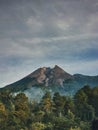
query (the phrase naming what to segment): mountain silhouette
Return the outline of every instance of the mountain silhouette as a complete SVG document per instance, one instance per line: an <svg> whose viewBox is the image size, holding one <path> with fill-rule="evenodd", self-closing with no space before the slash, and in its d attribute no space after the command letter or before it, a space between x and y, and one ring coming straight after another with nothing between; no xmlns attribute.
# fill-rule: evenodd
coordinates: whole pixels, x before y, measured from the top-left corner
<svg viewBox="0 0 98 130"><path fill-rule="evenodd" d="M46 67L39 68L30 74L18 81L4 87L0 89L0 91L5 91L5 90L13 92L18 92L31 91L29 90L34 89L33 91L35 91L35 89L41 89L42 91L44 90L48 90L54 92L59 92L63 94L74 94L74 93L85 85L90 85L92 87L98 86L98 76L88 76L80 74L76 74L72 75L68 73L61 68L57 65L55 65L54 68Z"/></svg>

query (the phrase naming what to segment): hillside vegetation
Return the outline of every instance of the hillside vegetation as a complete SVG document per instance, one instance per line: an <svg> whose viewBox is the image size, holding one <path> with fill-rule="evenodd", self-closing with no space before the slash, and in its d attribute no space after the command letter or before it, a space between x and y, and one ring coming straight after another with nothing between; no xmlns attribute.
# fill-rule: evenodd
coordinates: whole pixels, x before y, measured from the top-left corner
<svg viewBox="0 0 98 130"><path fill-rule="evenodd" d="M91 123L93 119L98 117L98 87L92 88L91 88L88 86L84 86L82 89L78 90L78 92L74 95L73 99L72 97L64 96L60 95L58 92L53 95L53 97L52 98L50 92L46 92L45 94L40 101L41 102L37 102L33 100L29 100L27 96L23 93L19 93L16 95L15 95L10 92L6 91L0 92L0 130L91 130Z"/></svg>

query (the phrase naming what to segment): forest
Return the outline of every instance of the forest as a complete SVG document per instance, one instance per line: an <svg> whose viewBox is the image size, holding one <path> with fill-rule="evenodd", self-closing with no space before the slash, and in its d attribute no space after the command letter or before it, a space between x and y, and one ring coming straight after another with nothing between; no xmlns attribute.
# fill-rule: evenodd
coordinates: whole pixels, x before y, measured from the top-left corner
<svg viewBox="0 0 98 130"><path fill-rule="evenodd" d="M0 130L91 130L92 122L95 118L96 120L98 116L98 87L91 88L89 85L85 86L79 90L77 92L73 97L62 95L60 95L57 91L52 97L50 92L46 92L45 94L39 102L33 100L29 100L29 98L23 93L19 93L16 95L8 91L4 91L0 92Z"/></svg>

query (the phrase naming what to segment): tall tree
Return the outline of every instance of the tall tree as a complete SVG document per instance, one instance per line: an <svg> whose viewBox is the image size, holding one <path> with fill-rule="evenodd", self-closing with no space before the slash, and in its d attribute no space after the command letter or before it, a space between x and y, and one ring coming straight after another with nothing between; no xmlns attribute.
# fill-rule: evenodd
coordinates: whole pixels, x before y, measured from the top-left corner
<svg viewBox="0 0 98 130"><path fill-rule="evenodd" d="M57 114L57 115L62 116L62 113L64 113L64 106L66 101L66 97L62 96L57 92L56 92L53 97L54 107L56 109L54 109Z"/></svg>
<svg viewBox="0 0 98 130"><path fill-rule="evenodd" d="M42 110L44 110L46 112L51 112L52 110L52 103L51 94L48 92L46 92L46 93L43 97L41 101L41 106Z"/></svg>

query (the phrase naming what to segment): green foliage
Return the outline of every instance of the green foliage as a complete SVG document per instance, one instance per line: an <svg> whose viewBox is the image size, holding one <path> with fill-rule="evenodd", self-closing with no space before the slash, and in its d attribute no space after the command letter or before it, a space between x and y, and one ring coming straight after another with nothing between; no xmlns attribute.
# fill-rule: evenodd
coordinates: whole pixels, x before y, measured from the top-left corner
<svg viewBox="0 0 98 130"><path fill-rule="evenodd" d="M64 106L66 101L66 97L62 96L57 92L58 93L55 93L53 98L54 106L54 110L58 116L62 116L62 114L64 111Z"/></svg>
<svg viewBox="0 0 98 130"><path fill-rule="evenodd" d="M91 126L89 122L87 122L81 121L79 125L80 125L81 130L91 130Z"/></svg>
<svg viewBox="0 0 98 130"><path fill-rule="evenodd" d="M47 112L51 111L52 109L52 104L51 95L48 91L43 97L41 101L41 106L42 110L46 111Z"/></svg>
<svg viewBox="0 0 98 130"><path fill-rule="evenodd" d="M45 128L45 124L37 122L33 123L32 124L32 125L31 129L34 130L44 130Z"/></svg>
<svg viewBox="0 0 98 130"><path fill-rule="evenodd" d="M64 111L65 115L68 114L69 111L74 113L75 109L74 103L72 99L69 97L67 97L66 100L66 102L64 106Z"/></svg>
<svg viewBox="0 0 98 130"><path fill-rule="evenodd" d="M92 92L89 99L89 104L93 106L95 110L95 114L97 118L98 116L98 87L96 87L92 89Z"/></svg>
<svg viewBox="0 0 98 130"><path fill-rule="evenodd" d="M92 120L96 117L98 117L98 88L92 88L92 90L89 86L85 86L81 89L72 97L63 96L58 93L55 93L52 98L51 95L48 91L44 96L43 96L40 102L30 101L28 99L24 93L20 93L15 96L14 96L9 92L0 92L0 130L91 130L91 124Z"/></svg>

